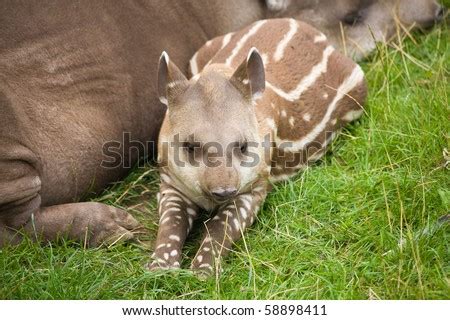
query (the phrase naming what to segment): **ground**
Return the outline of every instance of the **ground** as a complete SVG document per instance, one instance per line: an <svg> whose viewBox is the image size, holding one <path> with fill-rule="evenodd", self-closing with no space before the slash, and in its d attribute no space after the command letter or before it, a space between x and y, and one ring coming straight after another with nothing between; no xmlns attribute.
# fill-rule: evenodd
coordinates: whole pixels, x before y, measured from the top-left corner
<svg viewBox="0 0 450 320"><path fill-rule="evenodd" d="M444 24L425 34L419 32L406 37L390 47L380 46L375 54L362 64L367 76L370 92L363 118L342 133L325 159L288 182L276 185L260 212L256 223L236 245L232 254L224 260L222 276L201 281L187 270L151 273L143 268L150 255L157 228L155 193L159 185L155 168L138 168L123 182L114 185L95 200L127 209L140 219L149 231L137 242L87 250L81 245L65 241L54 244L37 244L27 241L19 246L0 249L0 299L296 299L450 299L450 258L449 237L450 223L439 219L450 212L450 182L446 150L450 150L449 92L448 80L450 56L448 27ZM189 240L184 252L183 267L188 266L198 244L200 234L196 232Z"/></svg>

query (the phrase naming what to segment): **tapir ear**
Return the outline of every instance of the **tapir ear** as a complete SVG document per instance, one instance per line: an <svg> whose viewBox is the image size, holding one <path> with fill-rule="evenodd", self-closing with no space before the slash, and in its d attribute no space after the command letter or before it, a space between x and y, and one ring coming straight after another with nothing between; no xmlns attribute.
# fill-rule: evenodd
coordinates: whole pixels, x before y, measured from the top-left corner
<svg viewBox="0 0 450 320"><path fill-rule="evenodd" d="M158 73L158 92L160 101L164 104L168 105L169 98L174 96L182 92L187 88L188 84L188 80L184 75L174 63L170 61L168 54L165 51L163 51L159 60Z"/></svg>
<svg viewBox="0 0 450 320"><path fill-rule="evenodd" d="M241 64L234 73L230 80L234 86L240 90L244 95L246 97L253 100L257 99L261 97L265 89L265 77L264 64L262 59L257 49L253 47L249 52L246 60L241 63Z"/></svg>

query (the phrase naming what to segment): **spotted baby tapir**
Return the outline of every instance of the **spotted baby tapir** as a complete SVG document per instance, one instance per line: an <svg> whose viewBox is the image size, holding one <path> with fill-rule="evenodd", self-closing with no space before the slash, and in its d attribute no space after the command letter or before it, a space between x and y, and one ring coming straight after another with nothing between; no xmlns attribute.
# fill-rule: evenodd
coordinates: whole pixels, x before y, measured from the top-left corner
<svg viewBox="0 0 450 320"><path fill-rule="evenodd" d="M210 212L210 217L204 223L204 233L199 249L191 264L193 270L209 274L220 270L220 259L230 251L233 243L242 237L244 230L253 224L270 188L272 182L286 179L322 156L340 128L361 116L366 95L366 86L363 72L357 64L334 49L323 34L305 23L291 19L261 20L242 30L210 40L194 55L190 63L191 79L187 79L165 52L161 56L158 73L158 87L161 102L168 106L160 133L158 147L161 182L159 198L159 229L150 269L180 268L182 246L200 212Z"/></svg>

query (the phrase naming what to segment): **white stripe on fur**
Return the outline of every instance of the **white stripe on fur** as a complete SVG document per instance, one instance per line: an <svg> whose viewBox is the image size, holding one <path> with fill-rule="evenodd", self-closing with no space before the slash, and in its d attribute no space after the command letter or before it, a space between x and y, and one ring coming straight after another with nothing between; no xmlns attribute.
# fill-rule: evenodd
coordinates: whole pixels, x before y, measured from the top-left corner
<svg viewBox="0 0 450 320"><path fill-rule="evenodd" d="M266 86L271 89L277 94L288 101L292 102L299 99L302 93L314 84L321 74L327 71L328 60L331 55L335 49L331 46L329 46L324 50L322 60L312 68L311 72L300 81L296 88L289 92L286 92L281 89L274 86L266 81Z"/></svg>
<svg viewBox="0 0 450 320"><path fill-rule="evenodd" d="M332 114L336 108L338 102L361 82L364 78L364 74L362 70L358 65L353 70L349 77L347 77L337 90L336 95L332 101L329 105L325 114L321 121L306 135L298 141L293 141L289 147L284 148L285 151L297 151L305 148L305 146L314 141L319 134L325 129L326 125L330 120ZM285 142L282 140L277 140L277 143Z"/></svg>
<svg viewBox="0 0 450 320"><path fill-rule="evenodd" d="M230 56L226 59L225 64L230 67L233 60L248 40L251 36L255 34L262 26L264 24L268 21L266 20L262 20L255 23L246 34L242 36L242 37L237 43Z"/></svg>
<svg viewBox="0 0 450 320"><path fill-rule="evenodd" d="M282 59L284 54L284 52L288 44L297 32L298 28L298 24L296 20L292 19L289 19L289 31L285 34L283 38L278 44L276 48L276 50L273 57L276 62Z"/></svg>

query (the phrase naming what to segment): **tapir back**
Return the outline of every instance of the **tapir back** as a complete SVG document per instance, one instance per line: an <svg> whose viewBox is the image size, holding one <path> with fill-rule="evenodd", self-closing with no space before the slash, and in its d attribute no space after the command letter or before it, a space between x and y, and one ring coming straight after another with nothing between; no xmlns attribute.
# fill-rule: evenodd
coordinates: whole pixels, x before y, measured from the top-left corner
<svg viewBox="0 0 450 320"><path fill-rule="evenodd" d="M216 38L205 44L193 57L190 64L193 77L207 65L224 64L234 69L243 61L251 48L256 47L263 58L266 74L266 89L262 99L257 101L256 112L263 128L269 126L273 138L279 150L273 155L272 177L282 179L294 173L309 161L317 160L324 152L337 131L344 125L358 118L363 112L362 106L366 96L366 89L363 72L357 64L333 48L322 33L305 23L292 19L272 19L259 21L240 31Z"/></svg>

